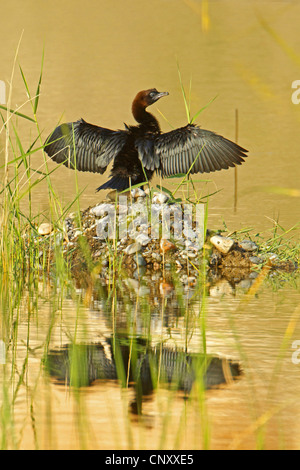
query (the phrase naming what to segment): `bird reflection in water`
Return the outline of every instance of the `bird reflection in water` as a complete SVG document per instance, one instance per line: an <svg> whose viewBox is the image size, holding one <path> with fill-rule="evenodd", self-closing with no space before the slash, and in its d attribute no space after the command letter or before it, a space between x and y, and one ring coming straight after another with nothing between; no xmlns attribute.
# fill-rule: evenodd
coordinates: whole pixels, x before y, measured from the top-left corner
<svg viewBox="0 0 300 470"><path fill-rule="evenodd" d="M122 387L133 387L135 392L135 398L131 405L131 412L135 414L141 414L143 399L152 395L158 384L183 392L184 397L188 396L195 382L201 380L201 385L208 389L216 387L222 384L230 383L242 374L240 363L226 359L203 354L189 353L168 347L161 343L154 347L150 346L147 339L139 337L128 337L124 335L108 338L105 343L83 344L69 344L57 349L50 350L46 359L46 368L51 377L59 384L68 384L75 387L91 386L95 381L119 381Z"/></svg>

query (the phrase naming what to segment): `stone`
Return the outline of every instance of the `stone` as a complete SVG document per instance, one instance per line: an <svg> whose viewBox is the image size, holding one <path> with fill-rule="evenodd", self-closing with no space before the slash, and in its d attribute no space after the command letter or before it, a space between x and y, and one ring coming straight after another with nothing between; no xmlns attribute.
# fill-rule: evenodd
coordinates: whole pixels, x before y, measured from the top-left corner
<svg viewBox="0 0 300 470"><path fill-rule="evenodd" d="M193 240L197 238L197 234L190 228L184 228L183 231L184 236L188 239L191 240Z"/></svg>
<svg viewBox="0 0 300 470"><path fill-rule="evenodd" d="M130 255L139 252L141 249L141 244L137 242L134 243L129 245L122 251L128 255Z"/></svg>
<svg viewBox="0 0 300 470"><path fill-rule="evenodd" d="M167 194L159 193L154 193L152 200L152 203L155 204L162 204L166 203L169 199L169 196L165 195Z"/></svg>
<svg viewBox="0 0 300 470"><path fill-rule="evenodd" d="M142 255L141 253L136 253L136 255L134 257L134 261L136 262L137 266L141 267L142 266L146 266L147 264L145 259Z"/></svg>
<svg viewBox="0 0 300 470"><path fill-rule="evenodd" d="M255 243L250 240L245 239L237 244L245 251L250 252L256 251L258 248L258 247Z"/></svg>
<svg viewBox="0 0 300 470"><path fill-rule="evenodd" d="M108 215L98 221L96 228L96 233L98 238L99 237L101 239L105 239L108 237L108 233L109 221L110 219Z"/></svg>
<svg viewBox="0 0 300 470"><path fill-rule="evenodd" d="M141 244L143 247L148 245L151 240L145 233L138 233L135 237L135 241Z"/></svg>
<svg viewBox="0 0 300 470"><path fill-rule="evenodd" d="M263 259L259 257L255 256L250 256L252 257L249 257L250 262L253 264L259 264L263 263Z"/></svg>
<svg viewBox="0 0 300 470"><path fill-rule="evenodd" d="M90 209L90 213L93 215L98 217L103 216L107 213L110 213L113 209L114 211L114 207L112 204L108 203L103 203L101 204L96 206Z"/></svg>
<svg viewBox="0 0 300 470"><path fill-rule="evenodd" d="M220 235L215 235L210 238L210 241L215 248L219 251L224 254L227 254L232 248L234 244L235 243L233 239L226 237L218 236Z"/></svg>
<svg viewBox="0 0 300 470"><path fill-rule="evenodd" d="M155 252L153 252L151 256L152 256L153 260L158 261L156 262L161 262L162 260L162 258L160 254Z"/></svg>
<svg viewBox="0 0 300 470"><path fill-rule="evenodd" d="M146 195L145 191L141 188L135 188L131 190L131 197L135 199L139 198L143 198L147 196Z"/></svg>
<svg viewBox="0 0 300 470"><path fill-rule="evenodd" d="M80 230L76 230L74 234L75 239L76 238L84 233Z"/></svg>
<svg viewBox="0 0 300 470"><path fill-rule="evenodd" d="M278 263L279 259L277 254L273 253L267 253L266 258L269 262L270 265L271 263L271 266L275 266Z"/></svg>
<svg viewBox="0 0 300 470"><path fill-rule="evenodd" d="M48 235L53 231L53 227L51 223L45 222L47 223L42 223L38 228L38 233L43 236Z"/></svg>
<svg viewBox="0 0 300 470"><path fill-rule="evenodd" d="M171 242L170 241L165 239L161 239L160 246L160 250L164 253L165 253L171 250L175 250L176 249L176 245Z"/></svg>
<svg viewBox="0 0 300 470"><path fill-rule="evenodd" d="M196 242L189 239L186 239L185 242L185 247L190 250L191 249L197 251L199 250L199 244L196 243Z"/></svg>
<svg viewBox="0 0 300 470"><path fill-rule="evenodd" d="M188 258L196 258L198 255L196 252L188 251L187 250L187 254Z"/></svg>
<svg viewBox="0 0 300 470"><path fill-rule="evenodd" d="M212 254L210 260L209 259L209 264L211 267L215 267L219 265L220 264L222 259L222 255L218 252L216 252Z"/></svg>

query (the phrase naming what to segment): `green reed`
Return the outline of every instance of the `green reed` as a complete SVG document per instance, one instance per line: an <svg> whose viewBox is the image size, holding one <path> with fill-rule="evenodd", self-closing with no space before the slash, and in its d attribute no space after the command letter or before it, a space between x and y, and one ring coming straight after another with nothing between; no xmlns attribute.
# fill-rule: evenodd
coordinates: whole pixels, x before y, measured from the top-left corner
<svg viewBox="0 0 300 470"><path fill-rule="evenodd" d="M46 291L49 283L60 288L51 302L48 330L41 346L46 353L50 342L54 316L62 304L66 289L75 290L70 281L70 272L63 255L64 219L70 208L80 197L79 191L70 205L63 207L55 192L51 179L52 171L48 170L47 160L43 150L43 143L38 118L38 109L44 61L43 53L41 64L41 69L35 93L31 93L25 74L20 65L19 69L27 97L26 103L31 105L31 115L25 114L11 108L12 85L10 88L8 106L1 106L2 133L5 143L5 158L1 168L3 179L0 189L1 221L0 242L1 319L0 330L0 339L5 343L7 363L2 365L0 419L1 419L0 436L1 448L18 448L21 436L17 434L14 419L14 407L20 393L25 387L31 404L29 412L36 447L39 447L35 424L34 406L36 385L27 386L27 379L30 375L29 358L32 353L30 343L30 324L38 321L39 302L41 298L39 287L42 279ZM33 193L37 186L46 183L49 199L49 214L35 213L33 206ZM36 134L28 148L24 147L19 129L24 119L32 125L31 135ZM27 311L27 341L20 354L19 337L20 319ZM38 225L46 219L53 225L53 233L47 237L41 238L38 233ZM35 170L32 157L37 151L43 156L43 166ZM55 253L50 264L49 260L49 252ZM19 354L23 357L21 364L18 358ZM44 367L41 361L40 367L41 373ZM14 68L17 60L16 56Z"/></svg>

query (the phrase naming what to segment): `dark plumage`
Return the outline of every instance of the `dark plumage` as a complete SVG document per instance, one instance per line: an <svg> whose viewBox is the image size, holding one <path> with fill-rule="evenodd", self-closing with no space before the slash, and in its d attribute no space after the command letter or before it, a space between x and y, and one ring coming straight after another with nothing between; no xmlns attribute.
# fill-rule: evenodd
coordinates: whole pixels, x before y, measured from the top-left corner
<svg viewBox="0 0 300 470"><path fill-rule="evenodd" d="M150 180L156 170L163 177L179 174L186 173L191 169L190 173L207 173L240 165L244 160L247 150L214 132L202 129L196 125L190 124L166 133L161 133L159 123L153 115L146 111L146 108L168 93L164 92L160 93L155 88L139 92L132 103L132 113L139 126L125 126L125 130L115 131L90 124L83 120L58 126L45 142L45 152L56 162L81 171L87 171L103 174L111 161L114 161L110 179L96 190L112 188L121 191L133 185Z"/></svg>

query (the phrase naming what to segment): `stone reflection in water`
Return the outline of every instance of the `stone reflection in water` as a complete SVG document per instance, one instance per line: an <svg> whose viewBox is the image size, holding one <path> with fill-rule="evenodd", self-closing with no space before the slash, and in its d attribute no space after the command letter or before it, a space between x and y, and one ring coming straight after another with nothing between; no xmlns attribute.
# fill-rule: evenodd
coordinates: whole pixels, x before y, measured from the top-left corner
<svg viewBox="0 0 300 470"><path fill-rule="evenodd" d="M170 387L174 390L182 391L185 397L189 394L195 382L199 380L202 386L207 389L231 382L241 375L241 368L239 363L223 358L194 353L189 354L182 351L166 347L161 343L154 347L150 346L147 339L138 337L113 336L101 343L87 344L68 344L58 349L49 351L46 361L46 368L48 373L59 384L68 384L75 387L91 386L95 381L119 381L122 387L133 387L135 391L135 398L131 405L131 413L141 414L143 398L152 394L158 385Z"/></svg>

